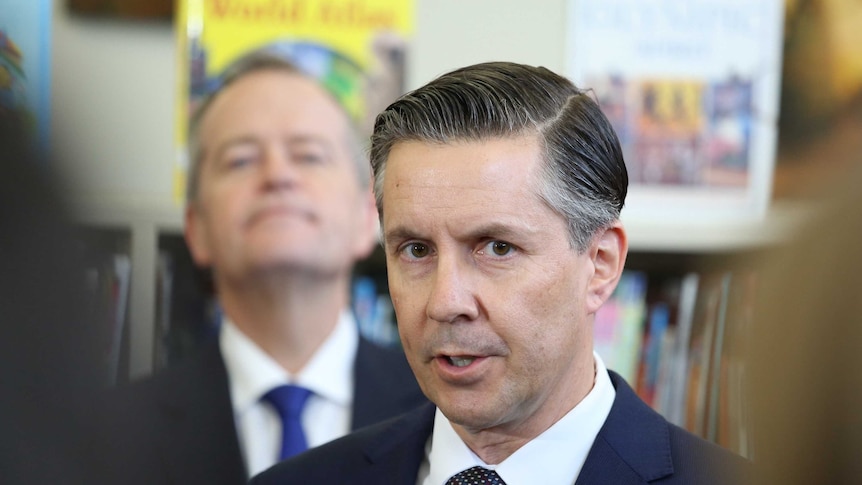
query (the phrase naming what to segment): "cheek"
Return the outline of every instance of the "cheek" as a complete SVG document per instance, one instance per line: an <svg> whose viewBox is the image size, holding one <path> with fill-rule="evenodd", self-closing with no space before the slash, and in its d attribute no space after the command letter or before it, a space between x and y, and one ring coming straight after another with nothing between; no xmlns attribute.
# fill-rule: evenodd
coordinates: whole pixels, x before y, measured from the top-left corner
<svg viewBox="0 0 862 485"><path fill-rule="evenodd" d="M389 293L393 306L398 324L400 329L406 328L410 321L414 319L414 312L409 309L413 304L413 300L410 296L404 289L405 288L400 277L391 269L392 265L389 265L388 274Z"/></svg>
<svg viewBox="0 0 862 485"><path fill-rule="evenodd" d="M225 225L234 224L237 218L237 215L247 208L248 204L248 197L244 191L238 189L234 184L222 183L213 185L212 189L207 193L207 198L206 203L208 208L210 220L220 227L216 230L226 231Z"/></svg>
<svg viewBox="0 0 862 485"><path fill-rule="evenodd" d="M414 340L420 338L426 319L427 294L421 281L404 277L392 269L393 265L389 264L389 275L388 279L390 295L395 312L399 332L403 341L405 338Z"/></svg>
<svg viewBox="0 0 862 485"><path fill-rule="evenodd" d="M401 293L390 289L390 295L395 312L398 324L408 330L416 327L420 327L425 320L426 315L424 301L421 296L412 292Z"/></svg>
<svg viewBox="0 0 862 485"><path fill-rule="evenodd" d="M573 342L577 340L582 333L582 312L578 310L583 306L582 286L578 281L574 280L562 270L555 269L543 272L527 281L522 280L515 290L507 293L507 311L506 320L510 321L512 336L522 342L528 353L538 356L550 356L560 348L572 348Z"/></svg>

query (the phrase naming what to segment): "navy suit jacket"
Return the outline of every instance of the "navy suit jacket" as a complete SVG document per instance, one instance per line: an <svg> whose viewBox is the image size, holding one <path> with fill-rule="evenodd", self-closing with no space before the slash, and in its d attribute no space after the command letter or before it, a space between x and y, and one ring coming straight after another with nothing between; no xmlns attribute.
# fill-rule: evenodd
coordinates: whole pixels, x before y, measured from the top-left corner
<svg viewBox="0 0 862 485"><path fill-rule="evenodd" d="M668 422L639 399L619 375L609 371L616 393L612 408L591 449L575 485L617 485L650 483L707 485L741 483L748 468L748 462L716 445L703 440ZM304 484L308 483L414 485L424 456L426 443L432 431L435 407L430 404L408 414L362 430L278 464L252 479L251 485Z"/></svg>
<svg viewBox="0 0 862 485"><path fill-rule="evenodd" d="M145 380L120 390L108 400L109 406L96 447L105 483L158 485L163 484L219 484L232 485L248 483L235 426L227 373L217 341L212 341L196 357ZM382 348L360 337L354 368L355 388L351 424L351 428L355 429L393 417L427 403L401 351Z"/></svg>

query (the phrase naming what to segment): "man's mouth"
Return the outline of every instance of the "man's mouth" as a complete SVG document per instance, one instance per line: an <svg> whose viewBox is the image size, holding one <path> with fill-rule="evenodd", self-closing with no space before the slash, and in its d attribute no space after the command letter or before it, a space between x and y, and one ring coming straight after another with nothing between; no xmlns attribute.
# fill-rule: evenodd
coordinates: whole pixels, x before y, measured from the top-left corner
<svg viewBox="0 0 862 485"><path fill-rule="evenodd" d="M264 220L286 219L309 220L312 218L311 213L298 206L284 205L273 205L271 206L263 207L256 211L249 220L250 223L255 223Z"/></svg>
<svg viewBox="0 0 862 485"><path fill-rule="evenodd" d="M476 357L460 356L447 356L446 358L450 364L456 367L465 367L469 365L476 360Z"/></svg>

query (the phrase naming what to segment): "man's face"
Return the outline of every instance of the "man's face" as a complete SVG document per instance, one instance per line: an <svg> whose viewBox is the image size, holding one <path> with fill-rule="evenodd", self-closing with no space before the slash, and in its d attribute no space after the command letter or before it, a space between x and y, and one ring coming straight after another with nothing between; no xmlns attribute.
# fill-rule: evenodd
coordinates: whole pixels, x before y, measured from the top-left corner
<svg viewBox="0 0 862 485"><path fill-rule="evenodd" d="M355 259L367 255L373 245L375 213L369 187L360 187L348 143L348 126L344 115L320 87L299 75L273 70L252 73L232 84L216 98L201 123L199 135L203 152L198 197L189 204L186 217L186 236L196 263L214 268L217 281L227 278L242 278L256 273L287 269L312 275L330 276L347 273Z"/></svg>
<svg viewBox="0 0 862 485"><path fill-rule="evenodd" d="M541 200L536 190L540 175L540 148L535 135L518 138L436 144L409 141L396 144L389 155L384 179L383 223L390 288L404 350L423 390L451 421L472 432L493 428L517 433L543 430L575 405L592 386L594 376L592 350L592 316L600 304L595 295L595 263L592 250L580 255L569 243L566 221Z"/></svg>

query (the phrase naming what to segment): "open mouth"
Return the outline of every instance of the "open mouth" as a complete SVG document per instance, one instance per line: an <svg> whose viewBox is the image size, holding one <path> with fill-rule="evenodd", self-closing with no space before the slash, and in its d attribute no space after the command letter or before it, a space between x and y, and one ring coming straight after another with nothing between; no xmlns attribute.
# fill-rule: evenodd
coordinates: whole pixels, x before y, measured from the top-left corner
<svg viewBox="0 0 862 485"><path fill-rule="evenodd" d="M446 356L446 360L452 365L456 367L465 367L469 365L476 360L476 357L462 356Z"/></svg>

